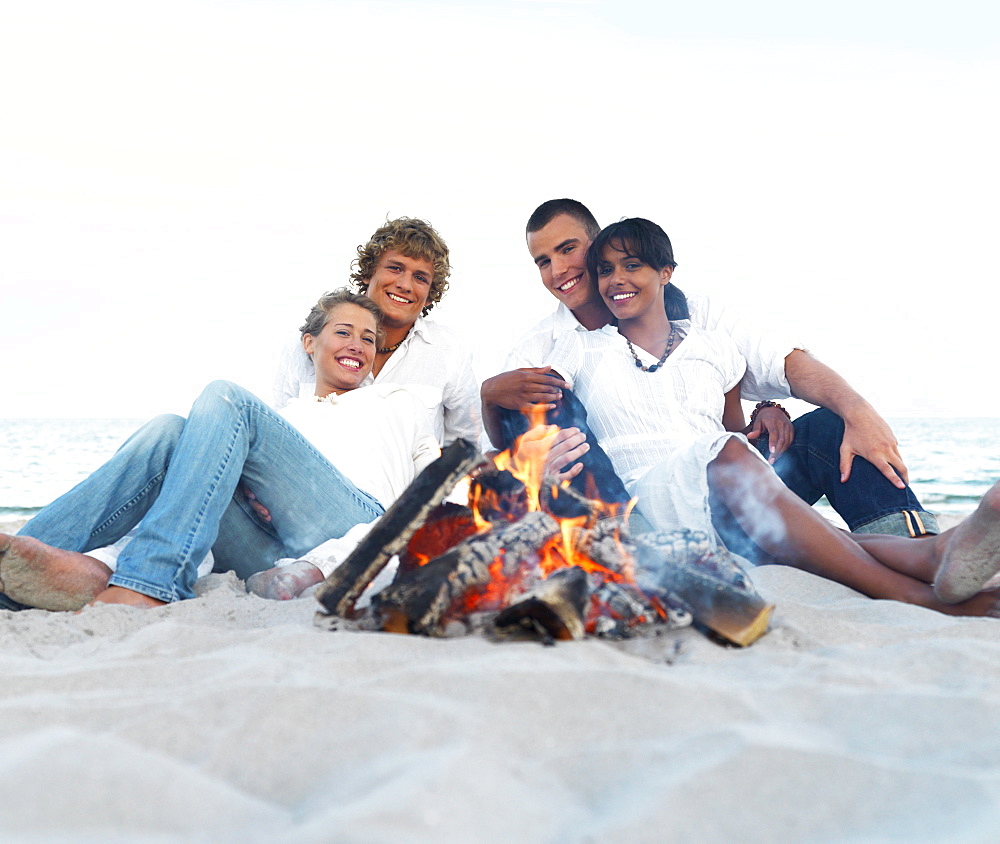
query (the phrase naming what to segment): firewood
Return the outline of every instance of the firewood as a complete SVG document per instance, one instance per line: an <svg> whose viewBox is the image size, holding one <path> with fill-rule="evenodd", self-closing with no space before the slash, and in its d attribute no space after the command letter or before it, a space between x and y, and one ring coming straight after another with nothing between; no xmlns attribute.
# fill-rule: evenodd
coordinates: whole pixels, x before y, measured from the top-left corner
<svg viewBox="0 0 1000 844"><path fill-rule="evenodd" d="M404 550L398 554L399 564L396 575L398 578L440 556L448 550L462 541L476 534L478 530L472 511L468 508L451 501L446 501L431 512L422 526L416 530Z"/></svg>
<svg viewBox="0 0 1000 844"><path fill-rule="evenodd" d="M508 471L498 469L493 463L488 463L475 475L470 485L470 503L475 501L480 515L483 520L491 522L503 521L512 522L522 518L528 511L528 496L524 483Z"/></svg>
<svg viewBox="0 0 1000 844"><path fill-rule="evenodd" d="M567 640L581 639L585 635L584 618L589 592L587 573L579 567L573 567L559 570L527 592L524 596L498 614L494 623L498 633L507 635L513 630L526 630L540 634L546 639Z"/></svg>
<svg viewBox="0 0 1000 844"><path fill-rule="evenodd" d="M542 508L559 518L573 518L586 517L585 528L591 528L605 507L601 502L589 499L571 486L563 486L550 478L546 478L540 489L540 501Z"/></svg>
<svg viewBox="0 0 1000 844"><path fill-rule="evenodd" d="M510 576L517 571L522 560L534 553L559 531L557 523L545 513L535 512L512 524L498 523L488 532L466 540L439 557L397 579L372 600L373 611L383 618L383 630L440 635L442 619L451 607L471 590L488 584L492 580L491 565L499 557L502 561L502 573Z"/></svg>
<svg viewBox="0 0 1000 844"><path fill-rule="evenodd" d="M350 618L357 599L393 556L405 548L415 530L421 526L428 514L446 498L457 482L468 474L482 459L474 443L458 438L443 451L440 457L421 471L399 498L383 515L367 535L341 565L337 567L319 588L316 594L317 599L327 612Z"/></svg>
<svg viewBox="0 0 1000 844"><path fill-rule="evenodd" d="M648 534L632 539L630 543L635 558L637 583L647 594L678 597L691 611L696 621L734 644L745 646L753 643L766 632L774 606L766 602L755 589L746 574L724 548L715 547L704 533L697 531L678 531L668 534Z"/></svg>
<svg viewBox="0 0 1000 844"><path fill-rule="evenodd" d="M586 630L601 637L617 639L627 638L654 628L661 630L675 630L691 625L693 619L689 610L680 599L667 593L656 596L648 595L632 583L607 580L594 590L590 609L585 619Z"/></svg>

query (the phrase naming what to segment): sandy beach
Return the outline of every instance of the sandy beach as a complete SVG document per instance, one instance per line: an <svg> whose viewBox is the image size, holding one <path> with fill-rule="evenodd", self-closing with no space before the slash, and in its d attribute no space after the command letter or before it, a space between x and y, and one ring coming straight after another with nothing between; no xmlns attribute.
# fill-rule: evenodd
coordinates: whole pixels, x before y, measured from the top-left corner
<svg viewBox="0 0 1000 844"><path fill-rule="evenodd" d="M900 839L911 841L994 840L1000 778L990 737L1000 714L1000 621L950 618L921 608L871 599L797 570L763 566L752 573L757 588L777 605L770 633L749 649L722 648L692 629L618 643L591 640L548 647L532 643L493 643L476 636L442 641L399 635L320 630L313 623L316 601L271 602L249 595L233 575L212 575L199 582L199 598L155 610L95 606L77 615L36 611L0 614L0 665L5 678L0 695L0 837L62 840L432 841L674 841Z"/></svg>

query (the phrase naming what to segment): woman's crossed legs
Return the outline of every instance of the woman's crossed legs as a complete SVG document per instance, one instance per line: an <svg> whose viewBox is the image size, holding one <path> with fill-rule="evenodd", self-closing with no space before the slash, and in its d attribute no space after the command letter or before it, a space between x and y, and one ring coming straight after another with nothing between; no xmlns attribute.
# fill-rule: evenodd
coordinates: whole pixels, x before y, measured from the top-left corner
<svg viewBox="0 0 1000 844"><path fill-rule="evenodd" d="M1000 567L1000 483L985 495L975 513L959 525L937 536L920 539L878 535L858 536L837 529L785 487L768 465L759 460L740 439L730 439L708 467L709 486L714 498L721 501L753 542L776 562L791 565L841 583L874 598L896 599L956 615L987 615L995 610L1000 593L978 591ZM775 519L761 519L761 513L771 513Z"/></svg>

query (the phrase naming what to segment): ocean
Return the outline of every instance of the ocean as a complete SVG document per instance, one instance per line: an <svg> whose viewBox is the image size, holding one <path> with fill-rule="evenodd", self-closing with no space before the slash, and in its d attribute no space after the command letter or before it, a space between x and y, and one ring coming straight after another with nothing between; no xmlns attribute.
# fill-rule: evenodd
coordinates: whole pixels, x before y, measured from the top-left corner
<svg viewBox="0 0 1000 844"><path fill-rule="evenodd" d="M133 419L0 419L0 531L18 524L79 481L105 461L143 420ZM927 511L958 516L970 512L983 493L1000 477L1000 418L889 418L909 467L911 484ZM838 521L824 501L816 506L825 514Z"/></svg>

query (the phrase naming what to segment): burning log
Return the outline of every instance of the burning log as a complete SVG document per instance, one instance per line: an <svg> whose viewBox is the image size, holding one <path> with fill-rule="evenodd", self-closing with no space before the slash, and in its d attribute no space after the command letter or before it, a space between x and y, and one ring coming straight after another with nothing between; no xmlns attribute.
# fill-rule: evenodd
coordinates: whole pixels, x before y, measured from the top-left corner
<svg viewBox="0 0 1000 844"><path fill-rule="evenodd" d="M704 533L689 531L628 537L626 508L587 499L574 490L544 480L545 437L532 445L538 453L531 458L498 460L509 472L488 468L471 479L469 509L452 504L439 506L457 482L480 462L473 445L459 439L421 473L341 566L321 586L316 596L327 612L316 617L320 626L353 616L355 601L395 553L402 559L393 584L372 598L372 611L360 615L360 623L366 628L442 636L479 617L492 617L499 636L526 629L549 640L581 638L587 631L620 638L655 624L676 629L692 620L737 645L749 645L766 632L772 609L757 593L741 568Z"/></svg>
<svg viewBox="0 0 1000 844"><path fill-rule="evenodd" d="M658 624L665 630L673 630L688 626L692 623L692 614L679 598L670 594L652 598L633 584L625 582L605 581L592 593L592 607L585 621L587 631L602 637L619 639L632 636L639 630L643 630Z"/></svg>
<svg viewBox="0 0 1000 844"><path fill-rule="evenodd" d="M544 512L534 512L507 526L495 525L491 531L466 540L439 557L397 579L372 600L373 611L382 619L382 628L389 631L441 635L441 623L447 612L471 590L489 585L495 575L511 575L520 568L521 561L533 554L559 532L558 524ZM499 558L501 566L494 564Z"/></svg>
<svg viewBox="0 0 1000 844"><path fill-rule="evenodd" d="M714 548L703 532L686 530L663 534L647 534L632 540L631 544L636 563L638 584L647 593L664 597L677 596L691 611L695 619L730 642L742 646L750 645L766 632L774 606L765 602L757 592L743 570L724 549Z"/></svg>
<svg viewBox="0 0 1000 844"><path fill-rule="evenodd" d="M470 499L474 504L482 520L490 522L507 521L511 522L522 518L528 511L528 496L524 483L508 471L498 469L495 465L483 468L472 481L470 487Z"/></svg>
<svg viewBox="0 0 1000 844"><path fill-rule="evenodd" d="M446 501L431 512L423 525L415 531L405 549L399 555L399 565L396 576L397 578L413 570L442 555L448 550L466 539L480 532L473 512L468 508L450 501Z"/></svg>
<svg viewBox="0 0 1000 844"><path fill-rule="evenodd" d="M585 635L584 616L589 595L588 576L583 569L575 566L558 571L529 591L518 601L499 613L495 620L495 627L500 634L508 634L514 630L527 630L540 634L544 639L569 640L580 639Z"/></svg>
<svg viewBox="0 0 1000 844"><path fill-rule="evenodd" d="M571 486L563 486L547 477L541 488L539 496L541 506L547 511L559 518L574 518L585 517L586 521L584 527L588 529L594 526L598 519L608 511L609 507L602 502L587 498Z"/></svg>
<svg viewBox="0 0 1000 844"><path fill-rule="evenodd" d="M343 563L335 569L317 591L316 598L328 612L346 618L351 616L356 600L394 555L404 549L416 529L422 525L428 514L444 500L458 481L467 475L482 459L475 445L463 439L457 439L443 451L440 457L421 471L395 503L391 506Z"/></svg>

